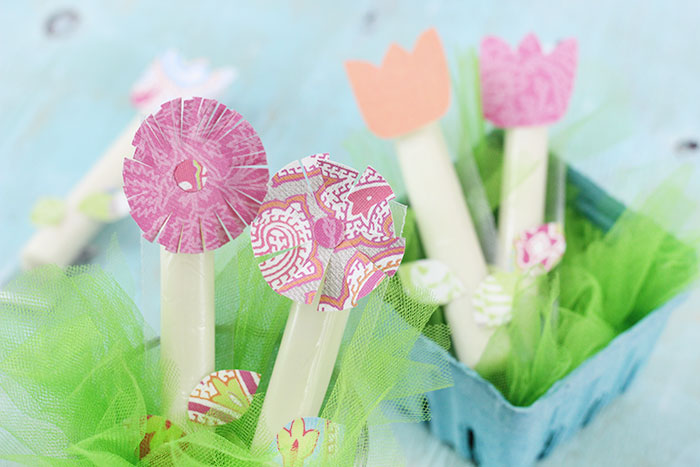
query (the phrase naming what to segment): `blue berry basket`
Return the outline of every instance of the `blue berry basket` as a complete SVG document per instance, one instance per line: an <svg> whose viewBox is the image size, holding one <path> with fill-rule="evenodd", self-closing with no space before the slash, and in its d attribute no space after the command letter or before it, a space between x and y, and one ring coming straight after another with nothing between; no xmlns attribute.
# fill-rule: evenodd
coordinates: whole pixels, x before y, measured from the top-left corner
<svg viewBox="0 0 700 467"><path fill-rule="evenodd" d="M448 356L454 386L427 394L432 416L429 429L438 438L452 447L464 457L482 466L528 466L549 455L556 446L572 436L594 418L600 410L628 388L648 358L673 309L678 306L685 296L679 295L623 333L617 336L607 347L591 357L552 387L531 406L517 407L508 402L498 390L474 371L452 357ZM568 170L568 183L579 187L580 192L575 202L576 208L593 222L605 230L609 229L625 208L587 179L573 170ZM445 354L445 350L424 336L418 343L421 351Z"/></svg>

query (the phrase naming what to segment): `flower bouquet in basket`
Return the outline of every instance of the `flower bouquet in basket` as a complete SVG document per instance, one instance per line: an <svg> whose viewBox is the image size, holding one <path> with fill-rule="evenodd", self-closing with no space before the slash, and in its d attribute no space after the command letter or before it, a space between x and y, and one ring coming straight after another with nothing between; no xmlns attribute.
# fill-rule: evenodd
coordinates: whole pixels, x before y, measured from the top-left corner
<svg viewBox="0 0 700 467"><path fill-rule="evenodd" d="M497 37L484 38L479 54L460 55L454 75L458 121L454 138L447 143L438 121L448 109L450 85L448 66L437 33L430 29L419 38L412 53L393 45L380 66L354 61L346 63L349 80L369 129L379 137L394 140L394 147L365 133L349 139L346 147L356 159L371 158L397 187L404 185L409 206L406 218L406 253L398 274L407 295L420 294L426 302L443 306L431 321L448 323L451 339L422 338L416 348L449 359L454 386L428 394L432 415L430 431L473 462L486 465L528 465L548 455L552 448L589 422L599 409L625 390L648 356L676 300L672 300L697 278L697 243L692 242L691 214L697 209L684 193L689 178L679 171L634 208L627 208L565 163L566 150L554 155L549 142L550 126L564 115L574 86L578 50L576 40L562 41L546 54L534 34L526 37L515 50ZM572 140L578 131L578 141L596 139L583 123L560 133ZM397 154L399 171L393 169L392 151Z"/></svg>
<svg viewBox="0 0 700 467"><path fill-rule="evenodd" d="M436 306L406 296L395 275L406 249L401 227L405 213L385 178L371 166L360 172L321 153L292 162L270 176L264 147L252 125L237 112L210 98L171 99L141 123L132 141L136 152L123 163L124 192L134 220L147 240L160 244L160 333L148 329L137 306L116 277L128 276L116 254L110 268L43 266L20 275L2 291L0 306L0 391L3 407L0 458L28 465L278 465L291 466L377 464L393 465L402 457L390 424L427 420L429 413L422 403L425 392L451 385L445 357L413 349Z"/></svg>

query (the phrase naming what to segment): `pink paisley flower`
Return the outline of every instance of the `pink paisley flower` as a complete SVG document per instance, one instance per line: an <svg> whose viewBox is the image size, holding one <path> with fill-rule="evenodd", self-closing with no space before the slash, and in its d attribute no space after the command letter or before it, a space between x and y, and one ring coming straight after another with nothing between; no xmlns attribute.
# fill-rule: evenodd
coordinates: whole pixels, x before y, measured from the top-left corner
<svg viewBox="0 0 700 467"><path fill-rule="evenodd" d="M156 239L170 252L197 253L218 248L237 236L254 217L265 195L268 173L263 145L252 126L236 112L211 99L194 98L183 101L178 98L163 104L158 112L147 117L136 133L133 143L136 148L134 158L125 160L123 172L125 193L134 219L150 242Z"/></svg>
<svg viewBox="0 0 700 467"><path fill-rule="evenodd" d="M251 226L251 237L254 255L274 255L259 264L263 277L274 290L298 302L311 304L320 288L319 311L340 310L354 307L359 299L367 295L387 276L391 276L397 271L404 253L405 240L395 236L389 202L395 196L386 180L370 166L362 175L350 167L329 160L327 154L318 154L288 165L271 177L266 198Z"/></svg>
<svg viewBox="0 0 700 467"><path fill-rule="evenodd" d="M575 39L569 39L559 43L555 50L547 55L543 54L538 39L531 33L520 44L517 51L512 51L507 43L496 37L487 37L481 42L480 73L482 100L484 116L496 125L503 128L543 125L553 123L565 113L572 92L577 62L577 44Z"/></svg>
<svg viewBox="0 0 700 467"><path fill-rule="evenodd" d="M531 271L535 272L540 271L548 272L560 261L564 254L566 247L564 235L560 226L556 223L547 223L537 228L524 231L515 241L516 257L516 264L518 268L524 271Z"/></svg>

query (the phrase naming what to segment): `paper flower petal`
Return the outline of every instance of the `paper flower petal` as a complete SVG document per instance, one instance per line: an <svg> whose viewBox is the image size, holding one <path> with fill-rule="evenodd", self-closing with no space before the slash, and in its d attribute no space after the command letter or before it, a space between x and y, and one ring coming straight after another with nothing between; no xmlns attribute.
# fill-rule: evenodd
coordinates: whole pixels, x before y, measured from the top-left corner
<svg viewBox="0 0 700 467"><path fill-rule="evenodd" d="M347 203L348 207L345 217L345 239L351 241L352 245L362 244L372 247L380 247L393 241L395 237L394 232L392 215L389 202L396 197L387 181L373 167L368 167L347 196Z"/></svg>
<svg viewBox="0 0 700 467"><path fill-rule="evenodd" d="M333 456L339 451L343 438L341 428L336 424L328 420L317 417L305 417L295 419L289 423L278 433L274 442L278 455L277 460L278 464L287 467L310 465L326 465L333 460Z"/></svg>
<svg viewBox="0 0 700 467"><path fill-rule="evenodd" d="M472 299L474 319L477 324L487 327L496 327L508 323L512 318L512 309L513 297L518 278L516 274L500 272L489 275L481 282L475 291Z"/></svg>
<svg viewBox="0 0 700 467"><path fill-rule="evenodd" d="M307 199L308 194L291 195L282 201L278 200L271 200L263 204L251 225L251 238L254 254L258 256L277 253L311 242L313 219L309 211Z"/></svg>
<svg viewBox="0 0 700 467"><path fill-rule="evenodd" d="M386 275L381 269L377 268L371 260L365 255L349 245L345 244L335 249L331 257L324 280L318 309L323 312L330 311L340 311L357 306L358 300L369 294L373 290L382 282Z"/></svg>
<svg viewBox="0 0 700 467"><path fill-rule="evenodd" d="M429 29L420 35L412 52L407 51L395 44L391 45L380 67L364 61L346 61L346 70L359 107L369 129L379 136L385 138L393 138L417 129L440 118L447 110L449 102L450 79L447 62L440 39L435 29Z"/></svg>
<svg viewBox="0 0 700 467"><path fill-rule="evenodd" d="M319 209L315 205L307 185L303 167L298 161L294 161L281 169L271 177L264 202L260 207L257 215L251 224L251 239L254 255L261 256L281 252L291 248L300 246L312 240L312 227L314 223L314 218L320 215Z"/></svg>
<svg viewBox="0 0 700 467"><path fill-rule="evenodd" d="M148 113L156 110L159 104L179 96L184 97L201 96L215 98L236 78L237 72L232 67L212 69L206 59L185 60L176 50L168 50L152 62L141 77L136 82L132 88L130 97L132 105L144 113Z"/></svg>
<svg viewBox="0 0 700 467"><path fill-rule="evenodd" d="M175 424L163 417L158 415L147 415L144 430L144 437L141 441L137 450L138 459L143 459L161 446L167 443L181 438L185 436L184 430Z"/></svg>
<svg viewBox="0 0 700 467"><path fill-rule="evenodd" d="M324 181L319 161L324 160L329 160L329 153L318 153L304 158L300 160L312 193L316 193L324 183Z"/></svg>
<svg viewBox="0 0 700 467"><path fill-rule="evenodd" d="M243 370L221 370L210 374L201 381L192 392L188 401L188 416L191 421L211 426L222 425L238 419L248 410L259 385L261 375L257 373Z"/></svg>
<svg viewBox="0 0 700 467"><path fill-rule="evenodd" d="M266 198L251 226L251 238L255 256L277 255L260 262L261 273L269 285L279 293L301 303L311 304L321 288L318 309L322 311L339 310L350 308L377 286L383 278L396 272L404 253L405 241L394 235L393 222L388 201L393 198L393 193L384 178L370 167L362 176L354 169L329 160L327 154L317 154L286 166L271 177Z"/></svg>
<svg viewBox="0 0 700 467"><path fill-rule="evenodd" d="M380 247L374 247L362 243L354 245L354 248L368 257L375 267L382 271L388 276L393 276L398 270L405 252L405 238L394 238L388 242L386 242Z"/></svg>
<svg viewBox="0 0 700 467"><path fill-rule="evenodd" d="M426 259L403 264L399 269L399 275L404 289L409 296L431 305L444 305L463 295L466 291L465 286L446 264L436 260Z"/></svg>
<svg viewBox="0 0 700 467"><path fill-rule="evenodd" d="M312 303L321 281L327 264L331 256L331 250L322 247L315 242L309 242L261 262L259 266L264 279L277 292L297 302L308 304Z"/></svg>
<svg viewBox="0 0 700 467"><path fill-rule="evenodd" d="M572 92L577 64L577 45L575 39L562 41L550 55L543 54L537 37L531 34L522 41L517 51L512 51L507 43L496 37L488 37L482 40L480 58L480 78L484 116L496 125L504 128L550 124L558 120L565 112Z"/></svg>
<svg viewBox="0 0 700 467"><path fill-rule="evenodd" d="M525 230L515 241L515 261L518 269L534 273L539 273L548 272L552 269L561 261L566 249L566 243L562 227L556 223L547 223L535 229Z"/></svg>
<svg viewBox="0 0 700 467"><path fill-rule="evenodd" d="M332 215L342 221L345 216L345 212L348 196L359 174L357 171L350 167L337 162L326 159L321 159L316 162L320 170L321 185L314 191L314 195L319 207L328 215ZM316 184L316 177L312 177L309 183Z"/></svg>
<svg viewBox="0 0 700 467"><path fill-rule="evenodd" d="M147 118L136 133L134 140L136 151L133 159L127 159L124 164L124 190L134 219L144 232L144 237L151 241L156 239L170 252L197 253L218 248L241 233L245 226L252 221L264 196L268 175L267 168L249 166L265 164L265 156L258 138L245 125L240 115L213 100L194 98L186 101L176 99L163 104L156 114Z"/></svg>

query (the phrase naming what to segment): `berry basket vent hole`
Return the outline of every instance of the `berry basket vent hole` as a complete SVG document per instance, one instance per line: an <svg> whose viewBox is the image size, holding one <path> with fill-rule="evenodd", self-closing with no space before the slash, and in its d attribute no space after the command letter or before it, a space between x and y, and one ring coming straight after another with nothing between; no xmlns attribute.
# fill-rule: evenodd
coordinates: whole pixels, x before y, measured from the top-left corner
<svg viewBox="0 0 700 467"><path fill-rule="evenodd" d="M641 364L641 362L636 362L630 371L623 384L620 391L622 393L626 392L629 387L635 378L640 368Z"/></svg>
<svg viewBox="0 0 700 467"><path fill-rule="evenodd" d="M479 460L476 447L476 440L475 433L473 429L469 427L466 431L467 445L468 453L468 457L475 465L479 465Z"/></svg>
<svg viewBox="0 0 700 467"><path fill-rule="evenodd" d="M601 397L593 402L587 411L582 421L581 426L586 427L600 410L603 404Z"/></svg>
<svg viewBox="0 0 700 467"><path fill-rule="evenodd" d="M547 457L558 443L559 438L562 430L560 429L550 431L546 439L540 452L537 457L538 460L541 460Z"/></svg>

